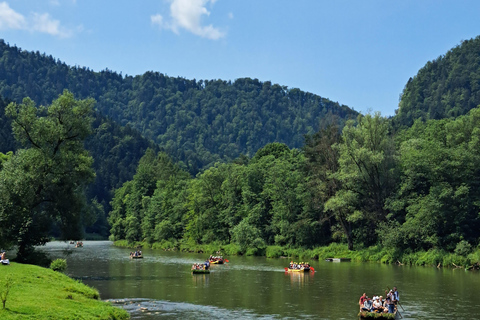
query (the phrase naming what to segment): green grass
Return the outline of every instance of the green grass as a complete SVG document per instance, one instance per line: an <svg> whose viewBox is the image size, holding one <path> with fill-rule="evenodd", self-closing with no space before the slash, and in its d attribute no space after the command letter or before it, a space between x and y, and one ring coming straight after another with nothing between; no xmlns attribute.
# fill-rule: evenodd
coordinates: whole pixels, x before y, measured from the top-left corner
<svg viewBox="0 0 480 320"><path fill-rule="evenodd" d="M97 290L72 279L61 273L45 268L25 264L11 263L11 265L5 266L0 265L0 294L4 292L6 283L9 277L13 283L6 300L6 308L3 310L0 302L0 319L121 319L129 319L129 314L121 308L113 307L110 303L99 300L99 294Z"/></svg>

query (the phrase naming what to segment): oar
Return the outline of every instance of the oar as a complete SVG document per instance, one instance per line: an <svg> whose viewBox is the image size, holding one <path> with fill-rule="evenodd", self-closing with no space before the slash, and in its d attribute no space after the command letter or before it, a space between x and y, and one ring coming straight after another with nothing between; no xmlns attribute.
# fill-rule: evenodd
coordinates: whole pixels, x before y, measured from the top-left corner
<svg viewBox="0 0 480 320"><path fill-rule="evenodd" d="M397 301L397 304L401 306L399 307L401 307L403 311L405 311L403 307L400 303L401 302Z"/></svg>
<svg viewBox="0 0 480 320"><path fill-rule="evenodd" d="M230 261L226 259L225 258L225 262L229 263L228 262Z"/></svg>
<svg viewBox="0 0 480 320"><path fill-rule="evenodd" d="M315 269L312 267L310 267L310 270L313 272L315 272Z"/></svg>
<svg viewBox="0 0 480 320"><path fill-rule="evenodd" d="M399 311L397 307L397 312L400 316L402 319L403 317Z"/></svg>
<svg viewBox="0 0 480 320"><path fill-rule="evenodd" d="M286 273L288 270L288 268L287 267L284 268L285 270Z"/></svg>

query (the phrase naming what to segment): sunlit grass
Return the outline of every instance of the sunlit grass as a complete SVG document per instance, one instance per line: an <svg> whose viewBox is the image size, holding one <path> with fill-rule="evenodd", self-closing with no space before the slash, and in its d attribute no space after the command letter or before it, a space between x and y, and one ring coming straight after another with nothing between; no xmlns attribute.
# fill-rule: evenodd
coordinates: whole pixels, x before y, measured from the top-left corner
<svg viewBox="0 0 480 320"><path fill-rule="evenodd" d="M111 306L110 304L99 300L99 294L97 290L72 279L61 273L48 269L32 265L14 263L10 265L0 267L0 292L8 276L12 279L13 283L7 298L5 309L0 309L0 318L5 319L128 319L129 315L125 310Z"/></svg>

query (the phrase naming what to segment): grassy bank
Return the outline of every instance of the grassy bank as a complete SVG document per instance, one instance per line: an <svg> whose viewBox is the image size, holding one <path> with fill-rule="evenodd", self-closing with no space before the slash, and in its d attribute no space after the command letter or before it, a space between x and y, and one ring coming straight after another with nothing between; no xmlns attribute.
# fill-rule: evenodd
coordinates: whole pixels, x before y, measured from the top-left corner
<svg viewBox="0 0 480 320"><path fill-rule="evenodd" d="M470 252L464 255L460 255L442 250L432 249L428 251L406 252L400 252L394 249L387 249L380 246L375 246L349 251L346 244L333 243L328 246L311 249L295 248L289 248L278 246L269 246L262 248L252 248L242 249L238 245L232 244L225 245L221 244L209 244L203 245L181 242L164 241L160 243L149 244L144 242L128 243L126 240L114 241L115 246L133 248L140 247L165 250L175 250L185 252L194 252L199 253L214 254L219 251L224 255L250 255L265 256L269 258L276 258L285 257L302 261L321 260L329 258L349 258L353 261L364 262L378 262L388 264L399 264L420 266L453 267L471 268L473 266L478 268L480 264L480 248L477 248Z"/></svg>
<svg viewBox="0 0 480 320"><path fill-rule="evenodd" d="M48 269L32 265L12 263L9 265L0 265L0 297L4 295L7 285L11 285L6 301L5 309L1 309L2 305L0 302L0 318L6 319L128 319L129 315L125 310L111 306L110 304L99 300L99 294L97 290L87 286L80 282L76 281L61 273Z"/></svg>

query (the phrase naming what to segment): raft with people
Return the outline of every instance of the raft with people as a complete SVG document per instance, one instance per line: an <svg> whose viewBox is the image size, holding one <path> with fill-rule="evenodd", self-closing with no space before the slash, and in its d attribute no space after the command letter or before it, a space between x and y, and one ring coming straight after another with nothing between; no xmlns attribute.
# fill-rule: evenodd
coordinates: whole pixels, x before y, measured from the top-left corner
<svg viewBox="0 0 480 320"><path fill-rule="evenodd" d="M206 262L201 264L197 263L193 264L191 270L192 270L192 274L209 274L210 272L209 266L210 264L207 260Z"/></svg>
<svg viewBox="0 0 480 320"><path fill-rule="evenodd" d="M138 250L134 252L130 252L130 258L133 259L142 259L143 257L143 255L141 251Z"/></svg>
<svg viewBox="0 0 480 320"><path fill-rule="evenodd" d="M315 271L313 267L310 266L308 262L302 262L298 263L291 261L289 267L284 268L285 270L285 272L313 272Z"/></svg>
<svg viewBox="0 0 480 320"><path fill-rule="evenodd" d="M399 300L399 294L396 287L391 290L386 289L385 294L385 299L381 296L374 296L370 299L365 293L360 297L359 301L359 305L360 309L358 315L359 319L396 319L398 314L402 317L398 309L399 304L401 307Z"/></svg>
<svg viewBox="0 0 480 320"><path fill-rule="evenodd" d="M230 261L223 258L223 256L213 256L211 254L208 260L210 263L211 264L223 264Z"/></svg>

